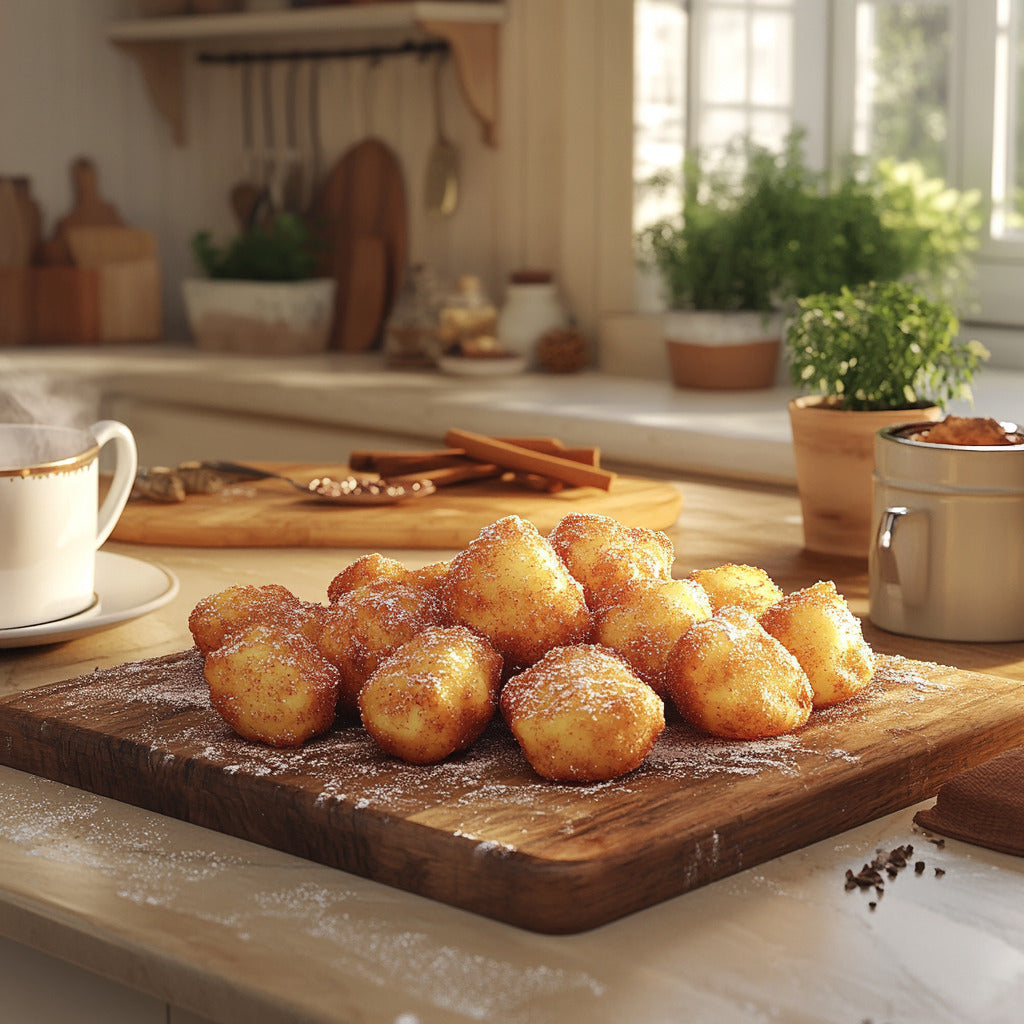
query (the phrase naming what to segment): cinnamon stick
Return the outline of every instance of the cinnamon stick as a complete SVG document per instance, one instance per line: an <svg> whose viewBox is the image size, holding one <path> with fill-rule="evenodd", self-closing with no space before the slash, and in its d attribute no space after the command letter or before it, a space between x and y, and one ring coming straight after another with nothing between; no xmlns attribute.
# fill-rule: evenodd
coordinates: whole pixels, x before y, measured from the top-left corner
<svg viewBox="0 0 1024 1024"><path fill-rule="evenodd" d="M525 447L467 431L452 429L445 433L445 443L453 448L460 448L473 458L490 462L508 469L537 474L577 486L591 486L610 491L612 482L616 479L616 474L567 459L530 450Z"/></svg>
<svg viewBox="0 0 1024 1024"><path fill-rule="evenodd" d="M464 464L434 469L424 472L414 472L402 475L390 476L383 474L390 483L410 483L420 480L430 480L437 488L454 484L492 478L501 476L505 470L494 464L466 460Z"/></svg>

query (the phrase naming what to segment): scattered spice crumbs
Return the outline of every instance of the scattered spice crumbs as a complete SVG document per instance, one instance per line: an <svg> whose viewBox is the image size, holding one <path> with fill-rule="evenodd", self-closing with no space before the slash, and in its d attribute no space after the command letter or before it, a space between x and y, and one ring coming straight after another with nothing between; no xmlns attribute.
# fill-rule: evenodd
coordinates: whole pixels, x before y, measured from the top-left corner
<svg viewBox="0 0 1024 1024"><path fill-rule="evenodd" d="M876 857L869 863L864 864L861 870L855 873L851 868L846 871L844 888L848 891L855 889L865 890L873 888L877 898L868 903L869 910L874 911L885 890L885 878L893 880L911 861L914 851L913 845L907 844L894 848L888 852L878 851ZM922 875L926 866L924 860L917 860L914 864L915 875ZM940 868L935 868L935 877L942 877L946 872ZM943 844L942 840L933 840L940 849Z"/></svg>

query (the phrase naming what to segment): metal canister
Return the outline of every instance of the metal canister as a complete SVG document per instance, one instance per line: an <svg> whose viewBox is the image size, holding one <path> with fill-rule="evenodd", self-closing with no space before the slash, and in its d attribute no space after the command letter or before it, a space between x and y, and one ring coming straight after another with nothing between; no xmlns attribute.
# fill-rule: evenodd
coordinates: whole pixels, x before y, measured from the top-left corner
<svg viewBox="0 0 1024 1024"><path fill-rule="evenodd" d="M883 428L876 433L873 496L873 543L869 554L870 618L875 625L892 632L925 638L975 642L1024 641L1024 445L973 446L930 443L913 437L933 424L908 424ZM1021 431L1016 424L1002 424L1008 433Z"/></svg>

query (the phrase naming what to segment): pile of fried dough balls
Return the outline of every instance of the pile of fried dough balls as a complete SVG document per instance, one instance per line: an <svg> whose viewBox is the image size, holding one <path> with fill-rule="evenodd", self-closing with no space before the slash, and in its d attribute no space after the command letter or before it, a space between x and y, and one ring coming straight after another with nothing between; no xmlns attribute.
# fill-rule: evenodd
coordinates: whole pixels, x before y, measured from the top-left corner
<svg viewBox="0 0 1024 1024"><path fill-rule="evenodd" d="M304 602L280 585L236 585L199 601L188 621L196 645L203 654L212 706L240 736L278 747L297 746L341 721L359 721L384 753L411 763L434 764L471 745L500 710L530 766L546 780L604 782L640 766L665 726L665 701L671 701L685 719L707 735L736 740L772 737L801 728L814 709L831 706L857 694L872 678L875 660L858 621L830 581L785 595L763 569L732 563L672 578L674 550L668 535L595 514L569 513L544 537L533 524L515 515L495 520L450 560L415 570L377 552L356 558L329 583L326 604Z"/></svg>

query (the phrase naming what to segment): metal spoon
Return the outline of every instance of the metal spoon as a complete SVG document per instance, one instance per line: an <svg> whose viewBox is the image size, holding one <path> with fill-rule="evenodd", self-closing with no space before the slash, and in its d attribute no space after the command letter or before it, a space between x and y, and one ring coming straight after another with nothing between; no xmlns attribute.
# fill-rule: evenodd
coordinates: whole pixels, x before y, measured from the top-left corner
<svg viewBox="0 0 1024 1024"><path fill-rule="evenodd" d="M453 143L445 136L442 112L441 75L445 65L446 55L442 53L438 60L434 73L433 90L435 121L435 139L428 159L425 184L425 199L428 213L444 218L454 213L459 200L459 153Z"/></svg>
<svg viewBox="0 0 1024 1024"><path fill-rule="evenodd" d="M205 461L199 464L204 468L244 479L277 479L287 483L310 499L338 505L373 505L394 504L407 499L426 496L436 491L435 485L428 479L405 480L401 482L361 477L351 475L343 478L317 477L305 484L283 475L246 465L220 461Z"/></svg>
<svg viewBox="0 0 1024 1024"><path fill-rule="evenodd" d="M286 82L285 109L286 167L281 188L281 198L283 209L291 214L299 214L305 209L306 185L302 155L299 148L297 125L297 85L298 63L294 60L289 63Z"/></svg>

